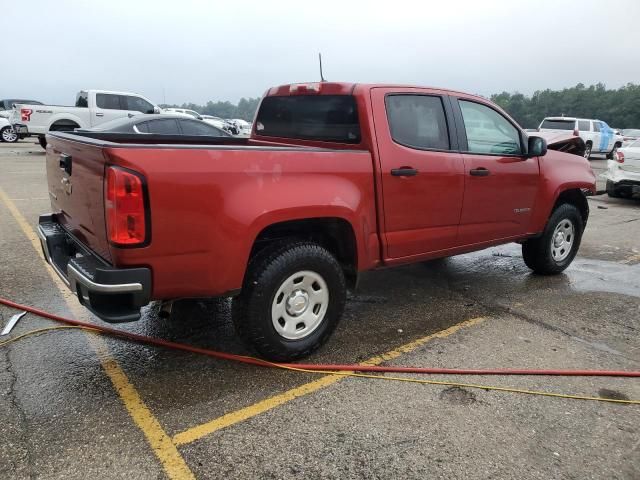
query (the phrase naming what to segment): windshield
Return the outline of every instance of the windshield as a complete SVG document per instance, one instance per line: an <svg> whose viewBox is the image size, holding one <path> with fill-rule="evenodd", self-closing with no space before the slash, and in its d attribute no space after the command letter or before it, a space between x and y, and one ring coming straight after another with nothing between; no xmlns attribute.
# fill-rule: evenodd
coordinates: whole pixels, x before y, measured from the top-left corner
<svg viewBox="0 0 640 480"><path fill-rule="evenodd" d="M574 130L575 122L574 120L553 120L545 119L542 123L540 127L542 129L565 130Z"/></svg>
<svg viewBox="0 0 640 480"><path fill-rule="evenodd" d="M350 95L298 95L294 96L273 96L264 98L261 104L256 121L256 135L265 136L337 142L355 144L360 143L361 136L357 109L354 97Z"/></svg>

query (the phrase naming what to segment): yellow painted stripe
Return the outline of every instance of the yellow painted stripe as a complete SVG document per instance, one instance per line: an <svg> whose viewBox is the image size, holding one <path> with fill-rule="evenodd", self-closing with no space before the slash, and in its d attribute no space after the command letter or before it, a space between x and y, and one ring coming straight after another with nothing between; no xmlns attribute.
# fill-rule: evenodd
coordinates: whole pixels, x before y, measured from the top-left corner
<svg viewBox="0 0 640 480"><path fill-rule="evenodd" d="M333 375L327 375L319 379L271 397L244 408L224 415L201 425L190 428L175 435L172 441L177 445L182 445L190 443L222 429L233 425L275 408L297 398L314 392L343 380L345 376ZM392 360L404 354L412 352L421 346L437 338L445 338L461 330L478 324L484 321L485 317L478 317L461 322L446 329L418 339L378 356L373 357L361 363L361 365L378 365L386 361Z"/></svg>
<svg viewBox="0 0 640 480"><path fill-rule="evenodd" d="M136 425L140 428L155 454L161 463L168 477L173 480L179 480L196 479L191 471L169 436L145 404L137 391L117 362L111 357L106 344L102 338L94 335L87 334L88 341L97 354L103 368L123 403ZM3 190L0 187L0 198L12 215L38 254L50 275L66 302L73 315L78 318L86 317L86 312L80 305L75 297L43 258L40 241L36 233Z"/></svg>

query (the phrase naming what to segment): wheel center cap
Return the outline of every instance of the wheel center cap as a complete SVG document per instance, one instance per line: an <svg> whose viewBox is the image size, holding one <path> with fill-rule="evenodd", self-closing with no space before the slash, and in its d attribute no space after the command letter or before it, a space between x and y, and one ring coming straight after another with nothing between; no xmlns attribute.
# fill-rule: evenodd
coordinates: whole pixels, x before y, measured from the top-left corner
<svg viewBox="0 0 640 480"><path fill-rule="evenodd" d="M309 298L307 293L301 290L297 290L292 292L287 301L287 312L292 315L296 316L302 314L307 309L309 302Z"/></svg>
<svg viewBox="0 0 640 480"><path fill-rule="evenodd" d="M554 246L557 247L561 246L564 242L565 240L564 233L562 232L558 232L555 237L554 242Z"/></svg>

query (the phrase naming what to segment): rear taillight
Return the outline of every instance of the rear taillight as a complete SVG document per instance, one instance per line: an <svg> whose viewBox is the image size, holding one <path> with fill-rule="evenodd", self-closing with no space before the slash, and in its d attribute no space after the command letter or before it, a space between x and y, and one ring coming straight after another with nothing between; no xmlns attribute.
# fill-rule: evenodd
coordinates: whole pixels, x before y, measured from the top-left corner
<svg viewBox="0 0 640 480"><path fill-rule="evenodd" d="M624 153L620 151L616 151L616 156L615 160L619 163L624 163Z"/></svg>
<svg viewBox="0 0 640 480"><path fill-rule="evenodd" d="M140 246L148 242L148 227L145 208L145 187L143 177L136 173L116 167L107 167L105 193L105 207L108 239L113 244L119 246Z"/></svg>
<svg viewBox="0 0 640 480"><path fill-rule="evenodd" d="M30 121L30 118L33 112L33 110L31 109L23 108L20 110L21 116L21 121Z"/></svg>
<svg viewBox="0 0 640 480"><path fill-rule="evenodd" d="M575 136L579 136L579 132L578 129L574 129L573 134Z"/></svg>

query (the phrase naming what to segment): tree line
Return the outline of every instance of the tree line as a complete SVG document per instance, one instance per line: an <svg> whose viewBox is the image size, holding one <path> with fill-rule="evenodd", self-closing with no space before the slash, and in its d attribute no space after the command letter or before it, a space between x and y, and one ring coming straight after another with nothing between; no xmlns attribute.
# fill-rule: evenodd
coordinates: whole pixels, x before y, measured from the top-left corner
<svg viewBox="0 0 640 480"><path fill-rule="evenodd" d="M200 105L193 103L184 103L180 105L175 104L171 105L167 104L159 105L163 108L181 108L194 110L201 114L209 115L231 119L242 119L251 122L260 101L260 97L252 98L246 98L242 97L236 105L228 101L216 101L218 102L208 101L205 105Z"/></svg>
<svg viewBox="0 0 640 480"><path fill-rule="evenodd" d="M536 92L531 96L526 96L518 92L514 93L503 92L491 96L491 100L498 104L514 118L523 128L537 128L544 117L565 115L570 117L593 118L605 121L610 126L616 128L640 128L640 85L630 83L617 89L608 89L601 83L587 87L579 82L576 86L555 91L548 89Z"/></svg>
<svg viewBox="0 0 640 480"><path fill-rule="evenodd" d="M601 83L587 87L580 83L575 86L561 90L545 90L537 91L529 97L517 92L513 93L505 92L492 95L491 99L509 113L524 128L536 128L545 116L570 116L586 118L597 118L616 128L640 128L640 85L630 83L617 89L608 89ZM236 105L228 101L208 102L203 105L188 103L180 105L163 105L163 107L172 107L192 109L200 113L227 118L240 118L251 122L261 98L241 98Z"/></svg>

